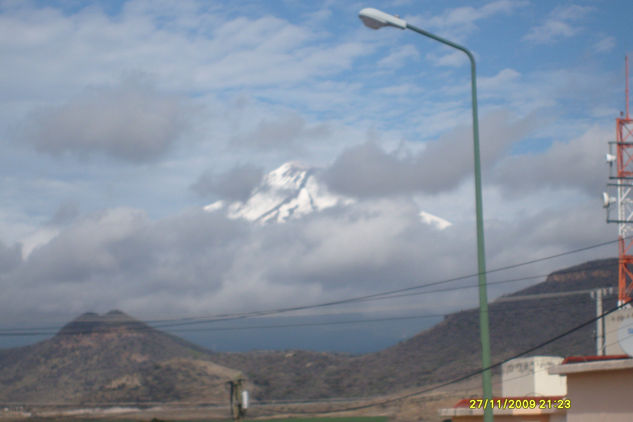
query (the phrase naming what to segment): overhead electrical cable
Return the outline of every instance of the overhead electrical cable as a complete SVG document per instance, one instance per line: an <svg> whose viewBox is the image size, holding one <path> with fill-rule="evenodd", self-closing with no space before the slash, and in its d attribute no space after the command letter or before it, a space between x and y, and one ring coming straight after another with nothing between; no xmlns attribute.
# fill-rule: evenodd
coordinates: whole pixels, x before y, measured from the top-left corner
<svg viewBox="0 0 633 422"><path fill-rule="evenodd" d="M156 326L161 327L196 324L212 321L224 321L272 315L335 306L344 304L364 302L386 296L392 296L399 293L409 292L430 287L449 283L459 281L478 276L478 273L474 273L438 281L420 284L413 286L348 298L315 304L290 307L244 313L230 314L224 314L219 316L199 317L194 317L178 319L170 319L159 321L166 323ZM600 243L548 256L489 270L485 273L490 274L540 262L597 248L618 242L619 240Z"/></svg>
<svg viewBox="0 0 633 422"><path fill-rule="evenodd" d="M387 399L369 404L333 410L326 412L318 412L321 413L334 413L359 410L383 405L422 395L465 380L489 370L499 367L505 363L535 351L589 325L594 323L598 320L618 310L628 306L628 302L614 307L600 315L583 322L567 330L560 334L550 338L538 344L495 363L485 368L479 369L442 383L397 397Z"/></svg>
<svg viewBox="0 0 633 422"><path fill-rule="evenodd" d="M220 314L213 317L196 317L142 321L156 328L166 328L218 322L239 320L251 318L276 315L293 311L313 309L349 303L357 303L428 294L460 290L464 289L477 288L477 285L471 285L415 292L412 291L476 276L475 274L411 287L378 293L311 305L300 306L262 311L248 312L229 314ZM38 331L59 330L60 326L49 326L47 327L12 328L0 329L0 336L5 336L12 332L23 333L30 331ZM491 281L487 285L497 285L546 277L550 274L535 275L505 280ZM580 269L572 269L557 271L552 274L561 275L611 267L606 263ZM605 242L595 245L578 249L564 253L569 254L594 248L604 246ZM524 264L516 264L509 266L488 271L493 272L516 267ZM535 260L527 261L531 263L548 259L549 256ZM556 254L551 257L557 257L563 254ZM403 291L409 291L405 295Z"/></svg>
<svg viewBox="0 0 633 422"><path fill-rule="evenodd" d="M359 324L365 324L391 321L446 317L460 312L477 311L473 309L454 310L449 314L425 314L403 315L379 318L351 319L343 319L328 321L320 321L259 325L237 326L219 326L190 328L176 327L168 327L169 331L176 333L187 332L243 331L244 330L286 328L316 326ZM536 305L532 304L526 305L513 305L511 309L501 310L491 306L490 311L494 315L500 312L516 312L517 309L528 308L532 310L541 309L550 309L560 305L556 302L565 302L564 304L587 302L581 298L572 299L567 296L587 294L591 290L580 290L578 291L565 292L546 297L547 301ZM108 328L97 329L90 327L89 329L78 327L73 330L69 329L59 332L52 329L46 330L42 329L35 331L15 329L0 330L0 337L44 336L57 334L64 336L91 333L106 332ZM123 323L129 331L144 331L156 328L139 322ZM517 296L517 300L529 301L535 299L531 296ZM491 305L499 304L504 302L492 302ZM515 296L508 296L508 298L514 298Z"/></svg>

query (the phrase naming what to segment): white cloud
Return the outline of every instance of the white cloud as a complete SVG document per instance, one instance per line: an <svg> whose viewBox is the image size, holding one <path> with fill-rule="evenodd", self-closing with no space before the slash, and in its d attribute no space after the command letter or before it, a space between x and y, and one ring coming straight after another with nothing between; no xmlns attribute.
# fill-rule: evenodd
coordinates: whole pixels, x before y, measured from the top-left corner
<svg viewBox="0 0 633 422"><path fill-rule="evenodd" d="M604 53L612 51L616 44L615 38L610 36L603 36L593 44L593 50L598 53Z"/></svg>
<svg viewBox="0 0 633 422"><path fill-rule="evenodd" d="M583 29L577 22L583 18L593 10L593 7L585 6L571 5L556 8L550 13L543 23L534 27L524 36L524 40L530 41L536 43L547 43L556 41L560 39L572 37Z"/></svg>
<svg viewBox="0 0 633 422"><path fill-rule="evenodd" d="M397 68L405 65L407 61L419 58L419 53L417 48L411 44L407 44L383 58L378 62L378 66L385 68Z"/></svg>
<svg viewBox="0 0 633 422"><path fill-rule="evenodd" d="M478 77L478 87L483 91L492 91L497 89L509 83L513 83L518 81L522 74L513 69L507 68L499 71L496 75L489 77Z"/></svg>
<svg viewBox="0 0 633 422"><path fill-rule="evenodd" d="M498 14L507 14L511 13L517 9L527 6L529 2L522 0L496 0L479 7L466 6L447 10L440 15L432 17L424 21L426 26L442 31L444 33L454 34L460 38L464 35L472 32L477 29L476 25L478 21L489 18Z"/></svg>
<svg viewBox="0 0 633 422"><path fill-rule="evenodd" d="M407 84L399 84L401 85L388 86L377 90L378 93L389 96L400 96L410 94L414 94L419 93L423 90L419 85Z"/></svg>
<svg viewBox="0 0 633 422"><path fill-rule="evenodd" d="M164 87L175 90L243 89L247 87L282 84L330 75L348 67L353 59L367 51L354 41L340 42L332 41L306 27L266 14L254 19L246 17L226 18L217 10L206 10L199 2L195 8L189 3L179 2L178 6L154 7L142 2L128 2L119 16L111 17L95 8L87 8L67 15L53 9L39 9L26 6L18 10L9 10L0 16L3 51L16 57L6 63L0 86L8 96L41 98L45 95L57 96L69 92L77 92L77 87L111 84L124 73L137 72L152 75Z"/></svg>
<svg viewBox="0 0 633 422"><path fill-rule="evenodd" d="M458 67L463 65L469 63L467 56L463 52L459 51L452 51L452 52L439 55L435 53L427 53L426 58L432 62L437 66Z"/></svg>
<svg viewBox="0 0 633 422"><path fill-rule="evenodd" d="M301 148L300 141L318 138L324 138L328 136L329 130L326 124L309 125L301 116L296 113L291 112L284 115L277 115L274 120L269 120L265 119L259 122L253 130L244 134L236 135L230 140L231 146L239 148L253 148L257 150L264 150L294 148Z"/></svg>

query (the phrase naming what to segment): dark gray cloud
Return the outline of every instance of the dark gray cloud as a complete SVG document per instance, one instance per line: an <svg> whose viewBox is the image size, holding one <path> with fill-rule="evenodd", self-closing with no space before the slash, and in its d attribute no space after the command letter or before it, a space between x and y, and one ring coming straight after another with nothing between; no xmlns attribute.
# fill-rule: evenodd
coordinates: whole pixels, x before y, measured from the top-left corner
<svg viewBox="0 0 633 422"><path fill-rule="evenodd" d="M20 244L16 244L11 247L6 245L0 241L0 274L10 271L17 267L22 263L22 248Z"/></svg>
<svg viewBox="0 0 633 422"><path fill-rule="evenodd" d="M192 108L187 106L182 98L158 92L149 84L138 78L128 78L116 86L90 90L60 106L40 108L31 114L25 134L26 141L42 152L54 155L69 152L84 155L99 152L129 161L140 162L153 159L165 153L181 134L185 131Z"/></svg>
<svg viewBox="0 0 633 422"><path fill-rule="evenodd" d="M510 156L501 160L491 173L491 182L502 187L505 193L511 195L523 194L527 191L532 192L546 187L553 188L574 188L597 198L600 192L604 190L608 175L608 169L604 159L605 154L608 150L606 141L611 136L610 132L594 126L582 135L567 142L556 142L545 151L539 153Z"/></svg>
<svg viewBox="0 0 633 422"><path fill-rule="evenodd" d="M263 174L263 168L248 164L238 165L222 173L216 173L211 170L205 171L191 187L197 193L203 197L208 198L219 196L224 199L243 201L247 199L252 190L261 182Z"/></svg>
<svg viewBox="0 0 633 422"><path fill-rule="evenodd" d="M55 225L62 225L70 223L78 217L80 213L79 204L75 201L69 200L61 203L50 220L48 224Z"/></svg>
<svg viewBox="0 0 633 422"><path fill-rule="evenodd" d="M130 209L112 209L83 217L64 229L49 242L37 248L5 279L0 279L0 284L13 294L25 298L19 304L4 303L7 310L19 311L20 307L70 314L92 310L104 311L113 308L145 310L162 308L186 313L190 305L202 313L221 289L234 260L235 246L245 243L242 223L227 219L217 213L191 212L175 217L153 222L141 211Z"/></svg>
<svg viewBox="0 0 633 422"><path fill-rule="evenodd" d="M289 113L272 120L263 120L250 132L232 137L230 141L231 146L261 150L299 148L302 140L327 137L331 131L326 124L309 125L304 118L295 113Z"/></svg>
<svg viewBox="0 0 633 422"><path fill-rule="evenodd" d="M470 128L461 127L436 141L428 144L423 152L403 156L386 152L373 143L361 144L344 151L324 173L324 179L333 190L345 194L360 197L370 197L385 196L416 191L435 193L454 188L466 177L473 173L472 133ZM481 119L480 141L481 159L483 168L491 166L502 157L513 143L519 140L535 127L536 121L533 115L520 119L513 119L509 112L498 111L489 114Z"/></svg>

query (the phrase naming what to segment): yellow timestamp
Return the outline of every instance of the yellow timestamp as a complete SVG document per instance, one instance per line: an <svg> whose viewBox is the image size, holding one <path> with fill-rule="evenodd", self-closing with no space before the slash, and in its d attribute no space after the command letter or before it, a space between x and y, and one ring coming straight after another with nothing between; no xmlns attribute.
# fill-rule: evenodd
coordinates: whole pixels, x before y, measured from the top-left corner
<svg viewBox="0 0 633 422"><path fill-rule="evenodd" d="M525 399L501 398L499 399L469 399L469 409L485 409L489 408L506 409L571 409L571 401L565 398L557 399Z"/></svg>

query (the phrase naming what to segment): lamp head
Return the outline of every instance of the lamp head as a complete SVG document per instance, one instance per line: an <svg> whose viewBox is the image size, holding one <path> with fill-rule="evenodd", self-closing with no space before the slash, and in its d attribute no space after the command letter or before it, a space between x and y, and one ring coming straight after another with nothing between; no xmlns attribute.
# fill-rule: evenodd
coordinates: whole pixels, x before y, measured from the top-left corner
<svg viewBox="0 0 633 422"><path fill-rule="evenodd" d="M377 29L387 26L391 26L402 29L406 29L407 25L405 20L399 18L381 11L374 8L364 8L359 13L359 17L368 28Z"/></svg>

